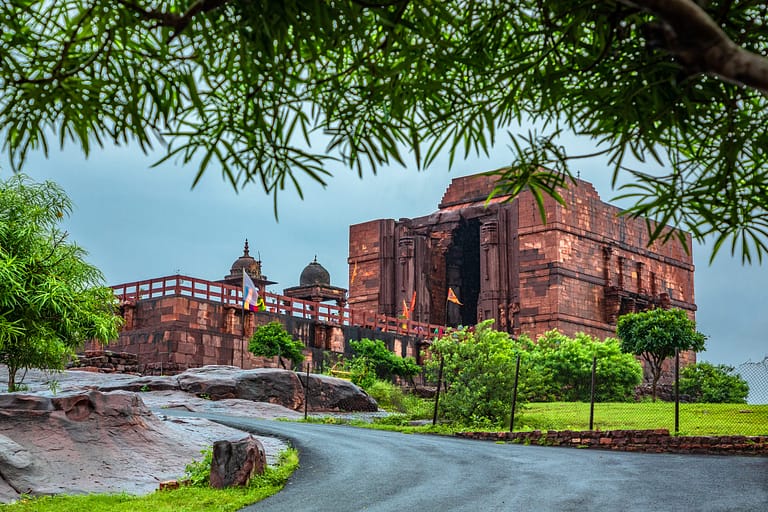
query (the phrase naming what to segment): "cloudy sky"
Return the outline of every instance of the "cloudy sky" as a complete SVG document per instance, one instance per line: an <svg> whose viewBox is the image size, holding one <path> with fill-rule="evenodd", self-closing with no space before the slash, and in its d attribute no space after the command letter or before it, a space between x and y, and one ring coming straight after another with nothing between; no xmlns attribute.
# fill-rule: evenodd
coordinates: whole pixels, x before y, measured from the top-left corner
<svg viewBox="0 0 768 512"><path fill-rule="evenodd" d="M348 225L373 219L413 217L433 213L452 178L500 168L512 160L509 150L502 140L490 156L457 161L449 171L447 157L438 161L427 171L397 167L381 169L377 175L369 173L361 179L350 170L336 172L325 189L306 180L303 201L290 189L280 196L279 221L274 218L272 199L255 186L236 194L212 168L194 190L190 188L197 168L168 163L153 169L149 167L161 154L145 155L136 147L96 150L87 160L75 146L51 153L47 159L41 154L31 156L23 171L36 180L50 179L62 185L76 205L65 225L70 237L89 252L89 261L102 269L109 285L179 273L210 280L224 278L234 260L242 254L244 239L248 238L253 256L262 259L264 274L277 283L268 289L274 293L298 284L300 272L315 257L330 273L333 286L348 287ZM768 317L765 310L768 276L761 266L742 266L740 261L724 251L711 267L708 263L710 251L705 247L694 247L698 330L708 335L707 350L698 359L735 366L748 360L759 361L768 355ZM610 188L610 172L604 161L579 161L581 177L593 183L605 202L618 194ZM6 160L0 160L0 177L8 177L10 170ZM584 144L574 141L569 150L584 150Z"/></svg>

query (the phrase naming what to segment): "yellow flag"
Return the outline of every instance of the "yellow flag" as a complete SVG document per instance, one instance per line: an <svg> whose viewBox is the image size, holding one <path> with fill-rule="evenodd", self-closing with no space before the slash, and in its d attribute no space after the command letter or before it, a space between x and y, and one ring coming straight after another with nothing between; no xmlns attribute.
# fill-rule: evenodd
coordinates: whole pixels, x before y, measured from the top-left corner
<svg viewBox="0 0 768 512"><path fill-rule="evenodd" d="M452 289L452 288L449 287L447 299L447 301L452 302L458 305L462 305L458 298Z"/></svg>

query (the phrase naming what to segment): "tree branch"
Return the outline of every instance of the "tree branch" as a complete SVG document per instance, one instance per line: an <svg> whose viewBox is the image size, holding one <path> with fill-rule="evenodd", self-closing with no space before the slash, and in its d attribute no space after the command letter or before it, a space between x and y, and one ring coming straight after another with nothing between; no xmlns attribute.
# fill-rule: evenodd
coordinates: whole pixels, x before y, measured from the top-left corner
<svg viewBox="0 0 768 512"><path fill-rule="evenodd" d="M191 4L189 8L181 15L174 13L160 11L153 9L146 9L134 1L128 0L118 0L119 3L139 14L142 19L157 21L158 25L166 27L173 28L174 32L169 41L173 39L184 30L185 30L195 16L201 13L206 13L221 7L233 0L198 0Z"/></svg>
<svg viewBox="0 0 768 512"><path fill-rule="evenodd" d="M768 59L764 56L746 50L732 41L706 11L693 0L619 0L624 4L636 7L654 13L663 23L663 48L677 58L684 67L692 73L712 74L728 82L753 88L768 94Z"/></svg>

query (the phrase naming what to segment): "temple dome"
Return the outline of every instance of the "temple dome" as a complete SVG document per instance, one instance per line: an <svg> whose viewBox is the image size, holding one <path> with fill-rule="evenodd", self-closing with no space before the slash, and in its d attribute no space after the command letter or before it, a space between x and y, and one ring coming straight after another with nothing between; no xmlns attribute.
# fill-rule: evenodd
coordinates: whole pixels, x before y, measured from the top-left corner
<svg viewBox="0 0 768 512"><path fill-rule="evenodd" d="M243 255L236 259L233 263L230 270L230 275L242 275L242 271L244 268L246 272L254 277L252 274L256 273L257 277L260 274L258 262L249 254L249 247L247 239L246 238Z"/></svg>
<svg viewBox="0 0 768 512"><path fill-rule="evenodd" d="M316 285L325 286L330 286L330 274L322 265L318 263L315 256L315 260L305 267L300 276L300 286L312 286Z"/></svg>

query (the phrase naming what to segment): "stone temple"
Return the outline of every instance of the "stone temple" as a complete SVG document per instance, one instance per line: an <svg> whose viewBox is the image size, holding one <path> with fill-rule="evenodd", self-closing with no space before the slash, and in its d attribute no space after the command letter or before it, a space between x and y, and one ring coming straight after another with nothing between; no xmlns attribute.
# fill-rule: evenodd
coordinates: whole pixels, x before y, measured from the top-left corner
<svg viewBox="0 0 768 512"><path fill-rule="evenodd" d="M674 238L665 244L650 242L645 220L620 216L621 210L601 200L591 183L579 180L561 193L567 206L545 197L546 224L542 219L532 193L525 191L515 199L502 195L487 200L495 185L495 177L483 174L453 179L435 212L424 217L374 220L350 226L349 255L350 285L348 303L351 308L389 316L401 316L407 307L410 320L453 326L474 324L485 319L495 319L495 328L515 334L526 333L534 337L555 328L570 336L581 331L602 338L614 336L617 316L658 306L683 308L694 318L694 269L690 236L686 234L683 243ZM462 305L447 301L450 288Z"/></svg>

